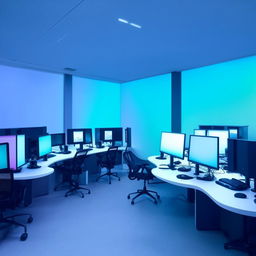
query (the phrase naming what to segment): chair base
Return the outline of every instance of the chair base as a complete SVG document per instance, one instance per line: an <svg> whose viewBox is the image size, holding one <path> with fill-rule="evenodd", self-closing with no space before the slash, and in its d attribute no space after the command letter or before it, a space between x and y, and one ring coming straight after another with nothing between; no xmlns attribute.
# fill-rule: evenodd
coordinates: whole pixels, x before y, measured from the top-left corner
<svg viewBox="0 0 256 256"><path fill-rule="evenodd" d="M110 185L111 183L111 176L118 178L119 182L120 181L120 177L118 176L116 172L111 172L111 170L108 170L108 172L103 174L104 175L99 175L101 176L97 177L96 181L97 181L101 178L105 176L108 176L109 182Z"/></svg>
<svg viewBox="0 0 256 256"><path fill-rule="evenodd" d="M31 223L33 222L33 218L31 214L18 214L10 216L5 217L4 218L2 214L0 216L0 223L4 223L13 225L23 227L24 231L25 232L21 234L20 239L21 241L25 241L26 240L28 236L27 229L26 225L20 223L14 220L15 217L26 216L28 216L27 223Z"/></svg>
<svg viewBox="0 0 256 256"><path fill-rule="evenodd" d="M133 206L134 204L134 200L139 197L143 195L147 195L148 196L152 199L153 199L155 204L157 204L157 198L159 201L160 197L159 195L156 191L148 190L146 187L146 181L144 181L144 185L143 189L140 189L136 191L138 192L129 193L127 197L129 200L131 197L131 195L136 195L136 196L132 198L131 203ZM155 196L153 195L151 194L155 194Z"/></svg>
<svg viewBox="0 0 256 256"><path fill-rule="evenodd" d="M90 189L82 187L77 183L75 182L73 182L70 184L72 188L65 193L65 197L71 196L70 195L75 193L79 193L82 198L84 198L84 193L81 191L79 190L83 190L87 191L87 194L91 194L91 193Z"/></svg>

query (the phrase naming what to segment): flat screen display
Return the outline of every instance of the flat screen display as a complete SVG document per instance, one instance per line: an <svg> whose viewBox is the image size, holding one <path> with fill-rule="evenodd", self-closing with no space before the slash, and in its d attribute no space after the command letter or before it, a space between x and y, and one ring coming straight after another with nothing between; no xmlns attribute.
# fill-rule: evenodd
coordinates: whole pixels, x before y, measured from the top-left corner
<svg viewBox="0 0 256 256"><path fill-rule="evenodd" d="M218 169L219 167L219 139L218 137L214 137L200 136L192 135L190 136L189 155L188 160L192 162L212 168Z"/></svg>
<svg viewBox="0 0 256 256"><path fill-rule="evenodd" d="M51 134L52 147L53 146L60 146L65 145L65 133L59 133L57 134Z"/></svg>
<svg viewBox="0 0 256 256"><path fill-rule="evenodd" d="M185 138L185 134L176 133L162 132L161 140L161 144L160 151L169 155L183 159L184 157Z"/></svg>
<svg viewBox="0 0 256 256"><path fill-rule="evenodd" d="M39 137L39 157L45 156L46 155L50 153L51 153L52 149L51 140L51 135L45 135L47 136L43 136Z"/></svg>
<svg viewBox="0 0 256 256"><path fill-rule="evenodd" d="M107 141L112 141L112 131L110 131L106 130L105 132L104 130L104 140Z"/></svg>
<svg viewBox="0 0 256 256"><path fill-rule="evenodd" d="M16 135L7 135L5 136L0 136L0 143L8 143L9 145L9 168L15 170L17 169L17 160L16 143Z"/></svg>
<svg viewBox="0 0 256 256"><path fill-rule="evenodd" d="M84 141L84 135L83 131L73 131L73 142L76 143L83 143Z"/></svg>
<svg viewBox="0 0 256 256"><path fill-rule="evenodd" d="M229 138L232 139L238 139L238 129L229 129Z"/></svg>
<svg viewBox="0 0 256 256"><path fill-rule="evenodd" d="M227 147L228 140L229 136L229 131L227 130L208 130L208 134L206 135L210 136L219 137L219 154L224 155L225 155Z"/></svg>
<svg viewBox="0 0 256 256"><path fill-rule="evenodd" d="M194 135L206 136L206 130L200 129L194 129Z"/></svg>
<svg viewBox="0 0 256 256"><path fill-rule="evenodd" d="M4 169L8 169L8 145L6 144L0 144L0 170Z"/></svg>
<svg viewBox="0 0 256 256"><path fill-rule="evenodd" d="M20 167L26 163L25 154L25 135L17 135L17 167Z"/></svg>

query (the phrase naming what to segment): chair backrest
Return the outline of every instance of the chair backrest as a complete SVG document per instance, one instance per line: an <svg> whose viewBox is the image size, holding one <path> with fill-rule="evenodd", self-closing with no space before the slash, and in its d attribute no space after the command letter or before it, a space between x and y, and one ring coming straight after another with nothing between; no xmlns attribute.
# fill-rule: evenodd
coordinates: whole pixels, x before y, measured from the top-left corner
<svg viewBox="0 0 256 256"><path fill-rule="evenodd" d="M108 163L113 165L115 164L118 150L118 147L116 146L112 146L111 148L110 146L106 154L106 158Z"/></svg>
<svg viewBox="0 0 256 256"><path fill-rule="evenodd" d="M86 149L84 150L78 151L75 155L73 159L72 166L72 172L77 174L82 173L82 172L84 169L84 164L86 163L84 163L88 153L91 149Z"/></svg>
<svg viewBox="0 0 256 256"><path fill-rule="evenodd" d="M139 170L142 166L141 165L137 165L136 162L136 157L133 152L129 151L125 151L123 155L124 159L127 164L129 169L129 173L128 175L129 179L133 180L137 178L137 174Z"/></svg>

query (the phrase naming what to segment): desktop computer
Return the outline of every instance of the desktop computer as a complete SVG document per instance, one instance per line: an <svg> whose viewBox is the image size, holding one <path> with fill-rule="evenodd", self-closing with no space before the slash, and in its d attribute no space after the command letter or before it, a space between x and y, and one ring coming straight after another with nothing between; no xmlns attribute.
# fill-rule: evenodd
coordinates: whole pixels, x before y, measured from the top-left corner
<svg viewBox="0 0 256 256"><path fill-rule="evenodd" d="M72 144L77 145L78 143L79 147L79 150L83 150L83 145L87 145L85 144L92 146L92 129L68 129L67 132L67 144Z"/></svg>
<svg viewBox="0 0 256 256"><path fill-rule="evenodd" d="M53 153L60 154L68 154L72 151L68 151L68 147L65 143L66 139L65 138L65 133L57 133L55 134L51 134L51 139L52 147L59 146L59 151Z"/></svg>
<svg viewBox="0 0 256 256"><path fill-rule="evenodd" d="M185 134L180 133L162 132L161 142L161 146L160 150L161 152L170 156L170 162L167 166L171 169L174 169L175 167L174 161L174 157L182 159L184 159L185 139Z"/></svg>
<svg viewBox="0 0 256 256"><path fill-rule="evenodd" d="M97 148L102 147L102 144L105 143L107 144L108 143L113 146L122 146L123 144L123 129L121 128L96 128L95 131L95 143Z"/></svg>
<svg viewBox="0 0 256 256"><path fill-rule="evenodd" d="M49 156L52 151L51 136L52 135L46 135L44 136L40 136L38 139L38 157L41 158L43 157L43 160L46 161L47 161Z"/></svg>
<svg viewBox="0 0 256 256"><path fill-rule="evenodd" d="M25 152L25 135L7 135L5 136L0 136L0 143L8 143L9 145L9 153L10 169L14 171L12 172L20 172L22 168L22 166L26 163Z"/></svg>
<svg viewBox="0 0 256 256"><path fill-rule="evenodd" d="M194 135L190 135L189 149L188 160L191 162L195 163L195 175L199 175L199 165L202 165L209 168L215 169L219 169L219 138L217 137L211 137Z"/></svg>

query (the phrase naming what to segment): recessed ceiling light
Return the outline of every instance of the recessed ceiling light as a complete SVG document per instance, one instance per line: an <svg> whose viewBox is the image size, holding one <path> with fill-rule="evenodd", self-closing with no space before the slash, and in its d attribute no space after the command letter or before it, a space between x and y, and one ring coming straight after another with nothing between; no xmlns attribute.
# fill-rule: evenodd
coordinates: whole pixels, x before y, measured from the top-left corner
<svg viewBox="0 0 256 256"><path fill-rule="evenodd" d="M132 26L140 29L143 27L139 25L134 23L128 23Z"/></svg>
<svg viewBox="0 0 256 256"><path fill-rule="evenodd" d="M118 21L124 23L128 24L129 22L128 21L124 19L118 18Z"/></svg>

